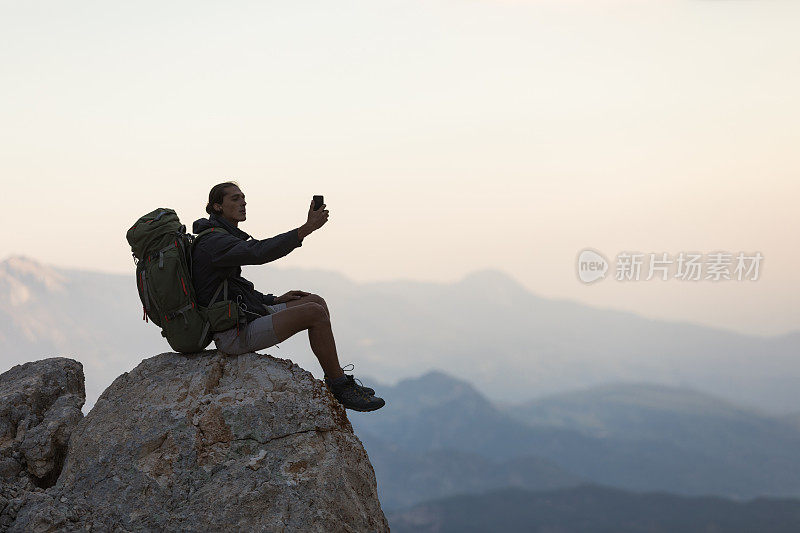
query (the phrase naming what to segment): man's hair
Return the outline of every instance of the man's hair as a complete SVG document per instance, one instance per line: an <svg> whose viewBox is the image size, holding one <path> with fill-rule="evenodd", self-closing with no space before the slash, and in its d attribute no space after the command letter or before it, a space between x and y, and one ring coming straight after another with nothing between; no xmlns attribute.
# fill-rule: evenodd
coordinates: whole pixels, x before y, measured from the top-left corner
<svg viewBox="0 0 800 533"><path fill-rule="evenodd" d="M213 186L209 193L209 199L206 208L206 212L210 215L215 214L219 215L219 212L215 211L213 207L214 203L222 204L226 189L229 187L234 186L238 187L238 183L234 182L225 182Z"/></svg>

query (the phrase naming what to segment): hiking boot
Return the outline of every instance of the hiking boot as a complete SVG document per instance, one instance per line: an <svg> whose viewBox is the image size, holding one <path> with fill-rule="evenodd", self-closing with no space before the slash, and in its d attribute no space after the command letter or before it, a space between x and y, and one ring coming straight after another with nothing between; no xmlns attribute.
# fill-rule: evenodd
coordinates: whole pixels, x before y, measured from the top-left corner
<svg viewBox="0 0 800 533"><path fill-rule="evenodd" d="M360 388L366 396L371 396L375 395L375 390L369 387L363 386L359 380L355 380L354 376L345 374L350 381L354 383L356 387ZM354 365L351 363L342 368L343 372L346 370L351 371L354 369ZM325 375L326 384L329 378ZM355 384L355 381L358 381L358 384Z"/></svg>
<svg viewBox="0 0 800 533"><path fill-rule="evenodd" d="M377 410L385 405L385 401L381 398L365 394L361 388L356 384L353 376L344 376L348 378L337 383L329 378L325 378L325 382L337 400L346 408L358 411L365 412Z"/></svg>

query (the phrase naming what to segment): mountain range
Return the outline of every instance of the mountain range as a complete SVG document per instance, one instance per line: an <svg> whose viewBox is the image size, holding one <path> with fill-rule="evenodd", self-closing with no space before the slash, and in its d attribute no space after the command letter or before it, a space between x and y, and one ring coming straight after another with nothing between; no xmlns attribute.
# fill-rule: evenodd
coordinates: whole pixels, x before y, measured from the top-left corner
<svg viewBox="0 0 800 533"><path fill-rule="evenodd" d="M394 533L474 533L490 531L537 533L707 533L714 532L737 533L793 533L800 530L800 501L794 500L761 498L745 502L738 502L716 497L684 497L660 493L639 494L600 486L583 486L550 491L532 491L515 488L493 490L483 494L451 496L390 513L387 518Z"/></svg>
<svg viewBox="0 0 800 533"><path fill-rule="evenodd" d="M800 430L791 422L730 404L715 397L685 389L646 384L605 386L551 396L515 405L496 405L469 383L437 371L391 385L375 384L375 388L387 403L378 416L370 412L348 414L374 464L383 506L390 510L438 497L510 487L538 490L573 487L586 482L634 491L661 491L690 496L719 495L739 499L767 496L800 497Z"/></svg>
<svg viewBox="0 0 800 533"><path fill-rule="evenodd" d="M796 413L800 404L800 331L776 337L753 336L691 324L651 320L632 313L596 308L574 302L538 297L498 270L479 271L451 284L404 281L358 284L334 272L277 268L268 266L245 267L244 274L264 292L280 293L297 288L322 295L328 303L342 363L354 362L357 377L368 375L389 384L436 369L475 384L486 397L499 402L519 402L606 383L650 383L702 391L738 404L782 415ZM0 262L0 298L7 304L0 308L0 350L6 367L37 358L64 355L83 361L87 378L87 409L116 376L136 365L140 354L170 351L156 326L143 322L132 267L130 276L54 268L23 257L12 257ZM266 351L280 357L288 357L321 378L321 372L303 334Z"/></svg>

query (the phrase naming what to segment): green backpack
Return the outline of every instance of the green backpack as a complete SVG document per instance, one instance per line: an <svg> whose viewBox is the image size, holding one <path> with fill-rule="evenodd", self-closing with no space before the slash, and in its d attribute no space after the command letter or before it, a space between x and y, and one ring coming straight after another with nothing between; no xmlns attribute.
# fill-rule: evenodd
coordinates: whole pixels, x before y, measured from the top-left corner
<svg viewBox="0 0 800 533"><path fill-rule="evenodd" d="M192 278L192 248L201 237L213 231L224 232L221 228L211 228L195 236L187 233L174 210L166 208L159 208L141 217L127 232L126 237L131 247L136 265L137 288L143 307L143 320L150 320L162 329L162 334L176 352L189 353L204 350L211 342L213 332L230 329L240 324L239 308L235 302L228 300L226 278L217 289L208 308L200 307L197 303ZM224 299L216 302L221 291Z"/></svg>

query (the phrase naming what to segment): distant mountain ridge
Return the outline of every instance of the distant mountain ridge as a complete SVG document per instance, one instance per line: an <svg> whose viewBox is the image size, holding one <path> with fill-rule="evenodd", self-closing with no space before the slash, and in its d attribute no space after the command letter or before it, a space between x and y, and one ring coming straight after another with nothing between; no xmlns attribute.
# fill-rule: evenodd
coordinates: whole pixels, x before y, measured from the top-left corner
<svg viewBox="0 0 800 533"><path fill-rule="evenodd" d="M644 421L642 413L646 411L650 417L656 412L696 416L710 416L733 419L745 416L764 416L759 411L738 406L714 396L686 388L647 383L612 383L598 386L550 395L546 397L520 404L506 410L511 416L535 425L547 425L561 427L579 427L588 432L594 427L598 434L606 435L629 420L633 423Z"/></svg>
<svg viewBox="0 0 800 533"><path fill-rule="evenodd" d="M358 435L367 450L379 481L378 489L382 507L387 510L409 506L429 499L463 493L479 493L487 490L508 487L517 487L542 490L575 486L586 481L552 461L532 455L501 461L491 460L480 454L450 449L425 451L413 451L407 450L366 431L358 427Z"/></svg>
<svg viewBox="0 0 800 533"><path fill-rule="evenodd" d="M748 533L756 532L793 533L800 530L800 500L774 499L761 498L745 502L738 502L715 497L697 497L691 498L659 493L640 494L599 486L582 486L574 488L546 491L534 491L512 488L495 490L477 495L458 495L422 503L410 508L389 513L388 520L392 531L398 533L466 533L492 531L538 533L560 532L579 533L705 533L709 532Z"/></svg>
<svg viewBox="0 0 800 533"><path fill-rule="evenodd" d="M475 455L503 470L510 461L540 461L527 479L505 479L509 487L536 488L537 478L555 486L574 486L578 480L638 491L658 490L687 495L717 494L741 499L763 495L800 497L800 430L795 425L690 390L643 384L601 387L543 398L534 402L498 408L470 384L439 372L431 372L418 378L403 380L394 386L375 385L387 402L379 418L355 413L349 415L368 452L377 451L374 464L379 481L385 477L393 483L406 478L405 493L392 485L388 509L423 494L436 492L413 484L420 477L413 472L403 472L429 454L452 455L452 463L457 457ZM461 485L450 492L478 492L481 485L462 477ZM438 469L443 478L441 488L457 476ZM541 469L552 464L550 474Z"/></svg>
<svg viewBox="0 0 800 533"><path fill-rule="evenodd" d="M435 368L474 383L492 400L516 402L610 382L647 382L690 388L768 411L786 414L796 411L800 401L800 360L800 333L771 338L754 337L700 326L650 320L631 313L598 309L573 302L547 299L531 294L509 276L497 271L478 271L453 284L402 281L358 284L334 272L245 266L245 275L265 292L279 293L296 288L318 293L328 300L342 363L355 362L357 375L367 374L390 384ZM170 350L156 327L141 321L142 313L133 277L53 268L25 258L11 258L0 263L0 294L13 305L0 309L0 350L8 366L36 358L60 355L80 358L86 367L88 407L117 373L133 367L138 354ZM291 358L320 377L319 366L304 335L298 335L268 352Z"/></svg>

